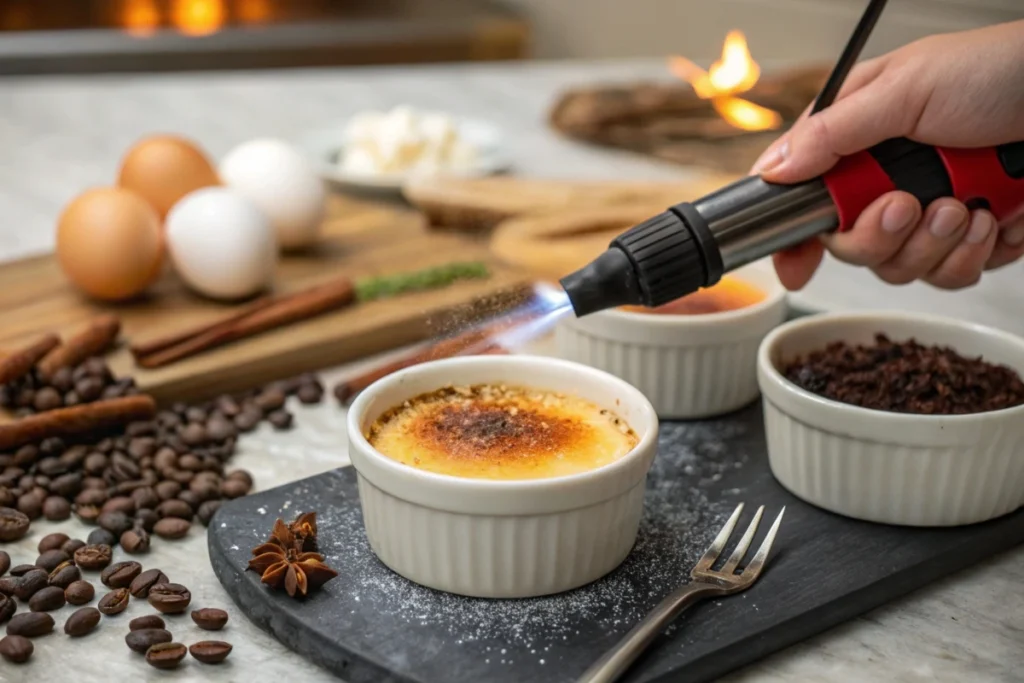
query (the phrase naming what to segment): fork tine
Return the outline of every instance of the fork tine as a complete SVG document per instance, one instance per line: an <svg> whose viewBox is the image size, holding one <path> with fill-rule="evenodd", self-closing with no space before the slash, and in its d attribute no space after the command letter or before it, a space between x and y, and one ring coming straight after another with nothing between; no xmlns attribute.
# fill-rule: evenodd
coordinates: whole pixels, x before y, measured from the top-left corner
<svg viewBox="0 0 1024 683"><path fill-rule="evenodd" d="M744 504L740 503L736 508L729 519L720 531L711 545L695 566L692 572L705 571L710 570L712 566L724 549L743 510Z"/></svg>
<svg viewBox="0 0 1024 683"><path fill-rule="evenodd" d="M741 574L742 577L752 580L756 579L760 573L767 559L785 511L784 506L775 520L760 547L754 557Z"/></svg>
<svg viewBox="0 0 1024 683"><path fill-rule="evenodd" d="M754 537L765 508L762 504L758 509L755 515L735 549L721 570L723 573L730 574L734 572L745 555Z"/></svg>

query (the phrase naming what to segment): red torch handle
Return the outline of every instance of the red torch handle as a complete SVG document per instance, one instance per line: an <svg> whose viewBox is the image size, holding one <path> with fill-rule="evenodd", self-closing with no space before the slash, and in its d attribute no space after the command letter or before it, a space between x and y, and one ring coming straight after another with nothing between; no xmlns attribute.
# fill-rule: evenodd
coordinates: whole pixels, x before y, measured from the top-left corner
<svg viewBox="0 0 1024 683"><path fill-rule="evenodd" d="M835 204L839 220L839 231L849 230L863 211L879 196L895 190L903 190L915 196L924 206L941 197L954 197L972 208L988 208L1000 222L1024 212L1024 141L983 149L937 148L900 138L886 141L868 150L844 158L822 178Z"/></svg>

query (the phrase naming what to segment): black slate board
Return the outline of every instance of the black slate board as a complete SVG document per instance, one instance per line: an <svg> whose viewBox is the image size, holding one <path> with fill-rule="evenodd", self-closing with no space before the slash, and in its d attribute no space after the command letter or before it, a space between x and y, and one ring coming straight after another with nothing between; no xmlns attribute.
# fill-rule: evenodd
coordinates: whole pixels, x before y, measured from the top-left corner
<svg viewBox="0 0 1024 683"><path fill-rule="evenodd" d="M649 478L646 511L637 545L622 567L598 582L564 595L538 599L492 601L461 598L416 586L389 571L372 555L362 529L355 472L347 467L231 502L221 508L210 527L208 541L214 571L243 612L290 647L352 683L391 681L406 683L549 683L572 681L673 588L687 580L689 570L738 501L747 503L741 529L757 505L766 504L769 520L785 505L786 513L769 566L760 581L746 593L690 608L625 678L633 682L707 681L811 636L939 578L1024 541L1024 510L988 523L960 529L910 529L864 523L833 515L799 501L774 481L768 468L759 404L715 421L663 423L659 455ZM323 552L341 575L303 604L264 589L254 573L245 571L250 549L265 538L278 515L288 520L312 508L319 512Z"/></svg>

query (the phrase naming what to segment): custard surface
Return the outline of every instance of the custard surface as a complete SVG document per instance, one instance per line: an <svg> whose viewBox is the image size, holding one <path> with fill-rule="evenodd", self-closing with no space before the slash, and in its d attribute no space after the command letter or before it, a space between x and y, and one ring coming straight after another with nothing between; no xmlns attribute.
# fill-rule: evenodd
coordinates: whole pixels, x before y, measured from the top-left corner
<svg viewBox="0 0 1024 683"><path fill-rule="evenodd" d="M716 284L655 308L648 308L640 306L623 306L622 310L650 314L697 315L718 313L740 309L760 303L767 297L762 290L738 278L726 274Z"/></svg>
<svg viewBox="0 0 1024 683"><path fill-rule="evenodd" d="M386 412L372 424L365 436L372 446L387 457L419 469L456 477L501 480L539 479L571 475L599 468L617 460L634 448L639 439L623 420L614 414L580 398L548 391L485 384L468 387L449 387L418 396Z"/></svg>

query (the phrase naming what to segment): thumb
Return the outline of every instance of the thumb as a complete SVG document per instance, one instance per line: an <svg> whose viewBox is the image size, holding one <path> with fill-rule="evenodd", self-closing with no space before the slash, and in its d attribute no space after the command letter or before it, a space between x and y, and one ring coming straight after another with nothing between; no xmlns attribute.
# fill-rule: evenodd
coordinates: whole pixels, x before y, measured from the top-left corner
<svg viewBox="0 0 1024 683"><path fill-rule="evenodd" d="M887 139L905 135L911 131L914 118L900 95L879 83L878 79L821 111L797 122L790 130L768 149L759 161L756 169L766 181L785 184L804 181L823 174L834 166L840 158L866 149Z"/></svg>

